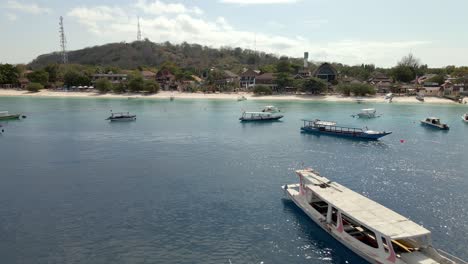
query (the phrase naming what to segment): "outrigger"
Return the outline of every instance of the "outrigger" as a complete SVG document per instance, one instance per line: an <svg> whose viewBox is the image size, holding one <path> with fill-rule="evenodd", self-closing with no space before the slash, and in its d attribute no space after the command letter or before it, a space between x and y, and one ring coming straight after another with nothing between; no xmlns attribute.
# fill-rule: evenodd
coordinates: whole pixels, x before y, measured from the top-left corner
<svg viewBox="0 0 468 264"><path fill-rule="evenodd" d="M320 134L324 134L345 137L367 140L376 140L384 136L391 134L393 132L380 131L376 131L367 129L355 128L336 126L336 122L328 121L322 121L318 119L314 120L302 120L304 123L303 127L301 127L301 132Z"/></svg>
<svg viewBox="0 0 468 264"><path fill-rule="evenodd" d="M467 264L467 262L440 250L436 249L432 246L430 231L401 215L366 197L324 177L312 169L296 170L300 183L281 186L293 202L306 213L314 222L340 242L360 256L371 263L388 264Z"/></svg>

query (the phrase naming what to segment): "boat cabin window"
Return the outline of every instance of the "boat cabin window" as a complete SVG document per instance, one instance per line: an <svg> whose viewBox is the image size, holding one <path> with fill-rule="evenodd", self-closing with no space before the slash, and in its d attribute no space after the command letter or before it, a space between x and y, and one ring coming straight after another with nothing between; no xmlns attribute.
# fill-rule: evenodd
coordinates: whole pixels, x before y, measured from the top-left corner
<svg viewBox="0 0 468 264"><path fill-rule="evenodd" d="M366 227L356 222L346 215L342 213L342 220L344 231L349 235L353 237L359 241L369 246L374 248L378 248L379 247L376 239L375 233Z"/></svg>
<svg viewBox="0 0 468 264"><path fill-rule="evenodd" d="M424 236L416 238L410 238L402 239L392 240L392 245L395 252L395 253L399 254L404 253L412 253L410 252L418 251L421 245L424 245L426 241Z"/></svg>
<svg viewBox="0 0 468 264"><path fill-rule="evenodd" d="M382 237L381 236L383 246L384 248L384 250L387 254L389 251L389 249L388 244L386 238Z"/></svg>
<svg viewBox="0 0 468 264"><path fill-rule="evenodd" d="M318 212L325 217L327 216L328 208L328 203L324 201L319 197L314 194L313 193L309 204Z"/></svg>

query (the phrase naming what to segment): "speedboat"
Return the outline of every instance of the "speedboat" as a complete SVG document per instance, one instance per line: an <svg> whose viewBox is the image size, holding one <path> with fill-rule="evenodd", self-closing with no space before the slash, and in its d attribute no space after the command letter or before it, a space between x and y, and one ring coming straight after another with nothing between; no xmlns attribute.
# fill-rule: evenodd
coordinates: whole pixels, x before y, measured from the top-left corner
<svg viewBox="0 0 468 264"><path fill-rule="evenodd" d="M299 178L299 183L281 186L287 196L307 215L320 227L338 241L370 263L401 264L465 264L468 263L441 250L435 248L432 244L431 231L388 208L338 183L325 178L312 169L305 169L295 171Z"/></svg>
<svg viewBox="0 0 468 264"><path fill-rule="evenodd" d="M464 113L466 114L462 115L462 120L466 123L468 123L468 113Z"/></svg>
<svg viewBox="0 0 468 264"><path fill-rule="evenodd" d="M369 109L362 109L361 112L358 113L354 115L352 115L353 117L366 118L372 118L379 117L381 116L376 114L376 109L372 108L367 108Z"/></svg>
<svg viewBox="0 0 468 264"><path fill-rule="evenodd" d="M133 115L128 112L124 113L123 112L119 113L112 113L110 114L112 115L105 120L110 120L111 122L128 121L132 121L136 120L136 115Z"/></svg>
<svg viewBox="0 0 468 264"><path fill-rule="evenodd" d="M265 106L263 110L262 108L262 112L266 112L273 113L281 112L282 111L277 108L277 107L270 105L269 106Z"/></svg>
<svg viewBox="0 0 468 264"><path fill-rule="evenodd" d="M376 140L384 136L391 134L393 132L379 131L369 130L367 127L362 129L360 128L355 128L336 126L336 122L328 121L322 121L318 119L314 120L302 120L304 123L303 127L301 127L301 131L306 133L323 134L344 137L366 140Z"/></svg>
<svg viewBox="0 0 468 264"><path fill-rule="evenodd" d="M11 114L7 111L1 111L0 114L0 120L9 120L20 119L21 115L22 114Z"/></svg>
<svg viewBox="0 0 468 264"><path fill-rule="evenodd" d="M284 116L273 113L267 112L243 112L242 116L238 119L243 122L256 121L276 121L282 118Z"/></svg>
<svg viewBox="0 0 468 264"><path fill-rule="evenodd" d="M443 123L441 123L439 118L435 117L429 117L424 120L422 120L420 121L422 125L425 125L430 127L437 128L441 130L449 130L449 126L447 124Z"/></svg>

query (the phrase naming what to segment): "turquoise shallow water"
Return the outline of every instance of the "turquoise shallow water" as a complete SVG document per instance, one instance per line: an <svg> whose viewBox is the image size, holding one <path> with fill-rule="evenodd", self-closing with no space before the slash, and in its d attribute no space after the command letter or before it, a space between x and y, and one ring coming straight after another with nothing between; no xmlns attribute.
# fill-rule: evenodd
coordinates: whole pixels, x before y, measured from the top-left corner
<svg viewBox="0 0 468 264"><path fill-rule="evenodd" d="M432 231L435 246L468 260L468 151L468 127L459 117L468 110L467 106L293 102L186 100L152 100L52 98L0 98L0 110L25 113L28 119L3 123L5 131L0 137L0 263L230 263L335 263L362 263L361 259L329 237L288 200L280 189L281 184L298 182L292 170L305 166L317 169L321 174L371 198L425 226ZM326 136L300 134L301 118L330 119L344 125L394 131L378 142L364 142ZM285 118L281 123L243 124L237 120L242 109L257 110L268 104L273 104L284 110ZM431 115L439 116L452 127L448 132L437 131L420 126L418 120ZM110 123L104 120L110 111L130 111L138 115L137 121L130 123ZM365 107L376 107L383 117L371 120L354 119L349 116Z"/></svg>

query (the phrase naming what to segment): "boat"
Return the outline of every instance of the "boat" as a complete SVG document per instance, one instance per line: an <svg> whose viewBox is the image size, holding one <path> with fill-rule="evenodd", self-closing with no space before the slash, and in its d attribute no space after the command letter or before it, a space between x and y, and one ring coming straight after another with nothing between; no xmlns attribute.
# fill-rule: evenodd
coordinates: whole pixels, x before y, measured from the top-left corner
<svg viewBox="0 0 468 264"><path fill-rule="evenodd" d="M125 113L121 112L119 113L112 113L110 114L112 115L105 120L109 120L113 122L118 121L116 122L128 121L132 121L136 120L136 115L133 115L128 112Z"/></svg>
<svg viewBox="0 0 468 264"><path fill-rule="evenodd" d="M372 200L336 182L331 181L312 169L296 170L300 183L284 185L282 188L290 199L311 218L314 222L338 241L370 263L401 264L420 264L424 263L431 264L441 263L446 264L468 264L465 261L433 247L431 240L431 231L430 231L407 218Z"/></svg>
<svg viewBox="0 0 468 264"><path fill-rule="evenodd" d="M265 106L262 110L262 112L276 113L281 112L281 110L274 106L270 105L269 106Z"/></svg>
<svg viewBox="0 0 468 264"><path fill-rule="evenodd" d="M344 137L359 139L368 140L376 140L384 136L391 134L393 132L380 131L376 131L367 129L367 127L363 129L359 128L355 128L336 126L336 122L328 121L324 121L318 119L314 120L302 120L304 123L303 127L301 127L301 131L306 133L323 134Z"/></svg>
<svg viewBox="0 0 468 264"><path fill-rule="evenodd" d="M421 102L424 102L425 101L424 96L425 95L419 94L417 96L416 94L416 99Z"/></svg>
<svg viewBox="0 0 468 264"><path fill-rule="evenodd" d="M468 113L464 113L466 114L462 115L462 120L466 123L468 123Z"/></svg>
<svg viewBox="0 0 468 264"><path fill-rule="evenodd" d="M276 121L282 118L284 116L273 113L267 112L243 112L242 116L238 119L243 122L256 121Z"/></svg>
<svg viewBox="0 0 468 264"><path fill-rule="evenodd" d="M20 119L21 115L22 114L11 114L7 111L1 111L0 114L0 120L9 120Z"/></svg>
<svg viewBox="0 0 468 264"><path fill-rule="evenodd" d="M244 96L239 96L237 99L237 101L244 101L248 99Z"/></svg>
<svg viewBox="0 0 468 264"><path fill-rule="evenodd" d="M169 101L174 101L175 98L172 94L169 99L171 100Z"/></svg>
<svg viewBox="0 0 468 264"><path fill-rule="evenodd" d="M366 102L365 101L365 100L361 98L358 98L354 100L359 104Z"/></svg>
<svg viewBox="0 0 468 264"><path fill-rule="evenodd" d="M366 118L374 118L379 117L381 116L376 114L376 109L374 108L369 108L367 109L362 109L361 112L358 113L354 115L352 115L353 117Z"/></svg>
<svg viewBox="0 0 468 264"><path fill-rule="evenodd" d="M385 99L387 100L391 99L389 100L393 99L394 95L393 97L393 93L388 93L385 95Z"/></svg>
<svg viewBox="0 0 468 264"><path fill-rule="evenodd" d="M443 130L449 130L449 126L447 124L441 123L439 118L435 117L429 117L424 120L422 120L420 121L422 125L425 125L431 127L437 128Z"/></svg>

